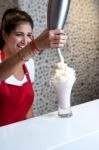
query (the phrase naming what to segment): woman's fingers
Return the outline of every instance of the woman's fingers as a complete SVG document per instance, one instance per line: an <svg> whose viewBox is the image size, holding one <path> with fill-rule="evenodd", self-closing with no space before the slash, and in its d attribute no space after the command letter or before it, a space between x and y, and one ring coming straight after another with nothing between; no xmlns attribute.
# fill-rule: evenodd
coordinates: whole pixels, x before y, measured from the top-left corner
<svg viewBox="0 0 99 150"><path fill-rule="evenodd" d="M59 29L54 29L56 30L46 30L43 32L41 34L35 41L38 47L43 49L48 48L63 47L66 42L67 38L66 35L65 35L63 30Z"/></svg>
<svg viewBox="0 0 99 150"><path fill-rule="evenodd" d="M57 43L52 43L50 46L50 48L62 48L64 45L65 44Z"/></svg>
<svg viewBox="0 0 99 150"><path fill-rule="evenodd" d="M55 30L54 32L53 30L50 36L50 44L51 42L50 46L51 44L51 48L63 47L67 40L67 36L64 34L63 30Z"/></svg>
<svg viewBox="0 0 99 150"><path fill-rule="evenodd" d="M57 33L56 31L55 33L53 29L51 34L51 31L50 34L49 39L54 40L58 40L56 41L61 42L62 39L64 43L67 39L67 37L63 31L62 29L62 31L60 30L57 31L56 29Z"/></svg>

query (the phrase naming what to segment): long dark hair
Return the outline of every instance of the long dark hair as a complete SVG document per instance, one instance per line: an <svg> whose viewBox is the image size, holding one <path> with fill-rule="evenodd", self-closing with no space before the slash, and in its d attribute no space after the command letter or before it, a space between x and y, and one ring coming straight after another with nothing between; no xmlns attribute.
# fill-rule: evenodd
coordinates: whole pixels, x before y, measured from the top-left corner
<svg viewBox="0 0 99 150"><path fill-rule="evenodd" d="M15 29L17 25L23 22L29 22L31 26L32 30L33 28L34 24L33 26L33 21L30 15L28 14L24 11L17 8L11 8L7 10L6 10L2 18L0 32L0 49L1 51L4 46L5 42L2 35L4 33L2 32L9 34L10 34L11 31Z"/></svg>

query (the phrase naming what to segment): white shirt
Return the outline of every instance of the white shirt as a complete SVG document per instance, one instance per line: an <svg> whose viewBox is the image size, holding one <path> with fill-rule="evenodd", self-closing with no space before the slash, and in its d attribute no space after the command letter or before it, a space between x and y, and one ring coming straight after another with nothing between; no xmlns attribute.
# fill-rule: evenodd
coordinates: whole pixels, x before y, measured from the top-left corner
<svg viewBox="0 0 99 150"><path fill-rule="evenodd" d="M31 59L28 59L30 60L25 63L25 64L28 70L31 81L32 82L34 82L35 70L34 61L31 57ZM14 85L20 86L27 81L26 75L24 75L24 77L21 81L16 79L12 74L11 76L6 79L5 82L9 84ZM1 62L1 57L0 59L0 64Z"/></svg>

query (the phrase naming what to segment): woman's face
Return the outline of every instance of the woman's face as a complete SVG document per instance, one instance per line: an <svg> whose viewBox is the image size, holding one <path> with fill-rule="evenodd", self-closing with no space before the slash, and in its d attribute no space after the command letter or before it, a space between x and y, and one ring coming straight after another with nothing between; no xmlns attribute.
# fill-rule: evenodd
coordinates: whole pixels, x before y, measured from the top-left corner
<svg viewBox="0 0 99 150"><path fill-rule="evenodd" d="M32 35L32 29L30 24L28 23L22 23L18 25L17 25L16 29L9 34L10 35L6 34L5 35L4 37L5 41L5 45L6 53L7 51L10 55L13 54L14 54L23 48L29 43L31 42L33 36Z"/></svg>

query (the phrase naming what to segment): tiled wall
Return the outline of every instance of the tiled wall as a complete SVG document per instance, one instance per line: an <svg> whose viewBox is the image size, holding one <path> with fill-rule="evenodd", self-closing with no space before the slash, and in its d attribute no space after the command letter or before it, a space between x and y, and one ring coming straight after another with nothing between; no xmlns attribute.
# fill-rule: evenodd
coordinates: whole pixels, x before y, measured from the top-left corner
<svg viewBox="0 0 99 150"><path fill-rule="evenodd" d="M17 7L18 5L18 1L16 0L7 0L9 1L0 0L0 21L1 23L1 19L3 14L5 10L11 7Z"/></svg>
<svg viewBox="0 0 99 150"><path fill-rule="evenodd" d="M76 82L73 88L71 99L72 103L72 105L74 105L98 98L99 98L99 0L71 0L71 4L70 9L68 16L68 18L64 29L68 36L68 42L62 50L62 52L65 58L65 62L76 70L77 77ZM57 102L53 87L50 86L49 81L49 71L52 65L53 64L59 61L56 48L52 50L47 50L43 52L40 56L34 58L35 60L36 71L34 87L35 87L35 94L34 113L37 115L51 111L55 111L57 108ZM8 0L7 4L6 5L8 9L8 3L9 5L10 6L19 5L21 9L22 9L28 12L32 17L34 21L35 26L34 30L34 34L35 36L39 34L45 27L46 29L47 13L47 0L22 0L14 1ZM5 6L4 4L3 6L3 1L0 1L0 10L4 12Z"/></svg>

